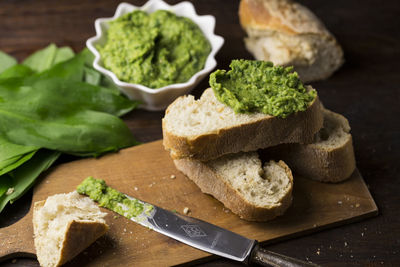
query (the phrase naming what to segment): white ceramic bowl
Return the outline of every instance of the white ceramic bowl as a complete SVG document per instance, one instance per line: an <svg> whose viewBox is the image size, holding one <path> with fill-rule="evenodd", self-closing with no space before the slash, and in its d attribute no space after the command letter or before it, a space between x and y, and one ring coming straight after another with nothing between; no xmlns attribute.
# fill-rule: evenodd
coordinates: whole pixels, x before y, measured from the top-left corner
<svg viewBox="0 0 400 267"><path fill-rule="evenodd" d="M139 107L149 110L160 110L164 109L179 96L189 93L199 82L215 68L216 64L215 55L222 46L224 42L223 38L214 34L215 22L215 18L210 15L198 16L192 4L186 1L175 5L169 5L161 0L149 0L145 5L139 7L126 3L120 3L113 17L111 18L102 18L96 19L95 24L96 36L87 40L86 44L89 50L94 54L95 58L92 66L97 70L110 78L120 89L124 93L131 99L140 100L143 104ZM143 85L124 82L118 79L114 73L104 68L100 55L96 47L98 45L104 45L106 41L106 37L105 33L108 29L110 21L135 10L141 10L150 13L160 9L170 11L179 16L183 16L189 18L199 26L205 36L211 44L212 49L206 61L204 68L191 77L186 83L173 84L155 89L149 88Z"/></svg>

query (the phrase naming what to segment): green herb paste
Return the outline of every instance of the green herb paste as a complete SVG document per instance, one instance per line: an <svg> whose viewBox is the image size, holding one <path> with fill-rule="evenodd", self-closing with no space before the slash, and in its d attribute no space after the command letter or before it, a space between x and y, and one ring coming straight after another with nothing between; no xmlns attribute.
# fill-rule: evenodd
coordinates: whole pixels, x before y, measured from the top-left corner
<svg viewBox="0 0 400 267"><path fill-rule="evenodd" d="M245 60L232 60L229 71L221 70L217 70L211 74L209 82L218 100L223 103L231 107L237 113L252 113L259 112L283 118L294 112L306 110L317 94L315 90L307 90L300 80L296 72L292 72L293 68L289 67L273 66L272 62Z"/></svg>
<svg viewBox="0 0 400 267"><path fill-rule="evenodd" d="M88 195L90 198L99 203L100 206L110 209L127 218L135 217L139 215L143 212L148 213L153 209L153 206L149 204L143 204L138 200L133 198L129 198L120 192L106 185L105 181L100 179L96 179L92 177L87 177L77 188L77 193Z"/></svg>
<svg viewBox="0 0 400 267"><path fill-rule="evenodd" d="M144 85L151 88L159 88L170 84L187 82L194 74L202 69L211 50L210 44L198 26L188 18L177 16L169 11L159 10L149 14L142 11L134 11L110 22L107 38L105 45L97 47L101 55L102 61L105 67L113 72L121 80L126 82Z"/></svg>

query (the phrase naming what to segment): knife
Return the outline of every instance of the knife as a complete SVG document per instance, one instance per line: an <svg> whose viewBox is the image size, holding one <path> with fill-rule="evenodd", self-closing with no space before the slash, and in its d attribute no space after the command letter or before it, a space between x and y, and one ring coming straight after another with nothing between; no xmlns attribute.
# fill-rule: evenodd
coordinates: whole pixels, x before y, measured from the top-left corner
<svg viewBox="0 0 400 267"><path fill-rule="evenodd" d="M249 265L254 264L259 264L263 266L319 266L312 263L303 261L268 251L259 246L258 242L212 224L195 218L179 214L150 204L129 196L125 195L129 200L137 201L143 205L143 212L137 216L130 218L134 222L193 247L204 251ZM123 209L127 208L123 204L119 204Z"/></svg>

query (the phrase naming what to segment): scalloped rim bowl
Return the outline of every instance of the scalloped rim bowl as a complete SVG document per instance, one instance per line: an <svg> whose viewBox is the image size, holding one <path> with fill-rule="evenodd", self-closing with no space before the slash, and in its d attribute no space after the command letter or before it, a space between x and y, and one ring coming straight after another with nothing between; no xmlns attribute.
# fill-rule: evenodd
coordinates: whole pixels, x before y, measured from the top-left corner
<svg viewBox="0 0 400 267"><path fill-rule="evenodd" d="M223 38L214 34L215 22L215 17L210 15L198 16L192 4L186 1L173 5L169 5L161 0L149 0L147 3L140 7L135 6L128 3L121 3L119 4L113 17L109 18L100 18L95 20L95 24L96 36L87 40L86 44L89 50L94 54L95 58L93 64L94 68L108 77L119 87L121 91L131 99L139 100L143 103L139 107L148 110L163 110L178 97L188 93L192 89L208 74L216 67L216 63L215 56L222 46L224 42ZM160 9L167 10L172 12L179 16L183 16L189 18L199 26L205 36L211 44L212 49L206 61L204 68L195 74L186 83L173 84L155 89L149 88L143 85L124 82L118 79L114 73L104 68L100 55L95 46L102 45L106 42L106 37L105 33L108 29L108 25L109 21L114 20L127 13L137 10L142 10L151 13Z"/></svg>

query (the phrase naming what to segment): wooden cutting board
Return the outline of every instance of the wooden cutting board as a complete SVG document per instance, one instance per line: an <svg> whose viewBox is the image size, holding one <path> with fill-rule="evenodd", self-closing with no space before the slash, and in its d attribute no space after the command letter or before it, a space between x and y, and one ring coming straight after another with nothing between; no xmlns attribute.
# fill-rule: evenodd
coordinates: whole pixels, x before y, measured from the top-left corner
<svg viewBox="0 0 400 267"><path fill-rule="evenodd" d="M378 210L360 174L357 169L349 180L338 184L325 184L295 176L293 204L283 216L266 223L253 223L242 220L227 210L219 201L208 195L203 194L195 184L176 170L167 152L163 149L161 140L134 147L96 159L85 159L63 164L53 168L42 177L34 189L33 202L46 199L50 195L73 191L80 182L88 176L104 179L111 186L129 195L170 210L175 210L181 213L185 207L189 207L191 216L204 220L261 242L272 242L317 231L322 229L347 223L376 215ZM109 213L105 219L110 226L110 231L65 266L167 266L191 262L209 257L209 254L193 248L141 226L109 211L103 210ZM28 214L18 222L8 227L0 229L0 260L14 256L34 256L35 251L33 243L32 212L32 207ZM173 174L176 178L172 179Z"/></svg>

